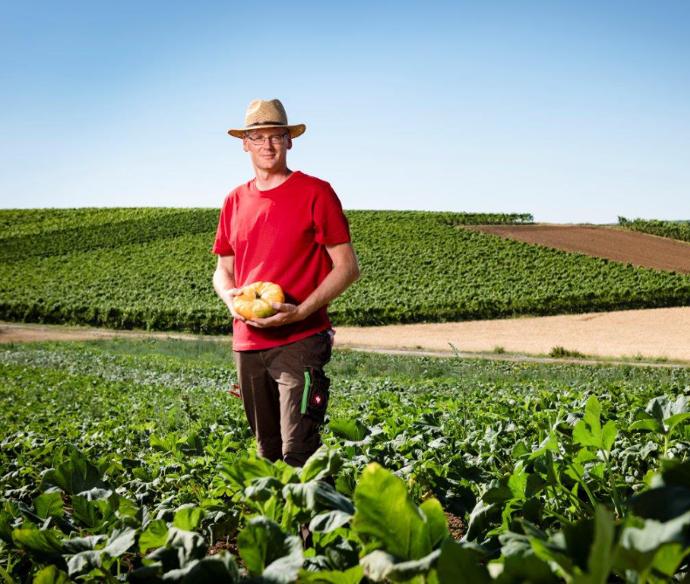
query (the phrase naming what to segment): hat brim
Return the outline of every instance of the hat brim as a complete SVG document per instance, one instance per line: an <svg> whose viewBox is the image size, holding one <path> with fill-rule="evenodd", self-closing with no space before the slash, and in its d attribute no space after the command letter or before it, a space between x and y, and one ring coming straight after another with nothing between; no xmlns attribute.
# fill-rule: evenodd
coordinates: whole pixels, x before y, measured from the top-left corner
<svg viewBox="0 0 690 584"><path fill-rule="evenodd" d="M306 124L286 125L267 124L269 125L255 125L250 127L239 129L229 129L227 133L232 136L240 139L244 138L246 132L256 130L270 128L283 128L289 131L291 138L295 138L303 134L306 130Z"/></svg>

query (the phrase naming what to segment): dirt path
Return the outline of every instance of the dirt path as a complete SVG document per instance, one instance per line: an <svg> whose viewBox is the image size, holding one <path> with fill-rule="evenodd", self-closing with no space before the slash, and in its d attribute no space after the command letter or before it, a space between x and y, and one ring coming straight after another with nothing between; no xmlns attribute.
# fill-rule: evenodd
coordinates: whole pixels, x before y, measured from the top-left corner
<svg viewBox="0 0 690 584"><path fill-rule="evenodd" d="M186 333L134 330L119 330L90 327L17 323L0 321L0 344L5 343L39 342L44 341L84 341L114 338L118 337L141 338L172 338L188 340L195 340L199 339L230 342L230 336L212 335L199 335Z"/></svg>
<svg viewBox="0 0 690 584"><path fill-rule="evenodd" d="M463 227L533 244L537 244L572 252L576 252L649 268L686 273L690 273L690 243L622 229L616 227L548 224L537 224L533 225L497 225L465 226Z"/></svg>
<svg viewBox="0 0 690 584"><path fill-rule="evenodd" d="M494 358L502 356L495 352L497 347L507 352L525 355L546 355L555 347L603 358L649 360L662 359L690 363L690 307L683 307L527 318L427 324L395 325L380 327L337 327L336 346L374 351L450 355L454 353L453 347L463 354L485 354ZM199 339L198 335L176 333L135 331L118 331L92 328L12 323L0 323L0 342L25 342L47 340L89 340L116 337L147 337ZM202 338L223 342L229 342L228 336L206 336Z"/></svg>

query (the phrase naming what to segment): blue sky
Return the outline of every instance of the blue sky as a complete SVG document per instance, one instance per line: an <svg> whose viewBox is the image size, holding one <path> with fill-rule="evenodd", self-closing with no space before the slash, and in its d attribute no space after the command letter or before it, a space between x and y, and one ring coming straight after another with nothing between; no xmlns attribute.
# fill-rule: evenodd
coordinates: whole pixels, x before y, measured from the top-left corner
<svg viewBox="0 0 690 584"><path fill-rule="evenodd" d="M242 124L246 104L254 98L281 98L291 121L307 123L307 133L295 141L289 165L330 181L348 209L412 209L534 213L536 221L614 223L618 216L690 219L690 8L688 1L549 2L354 2L347 4L316 2L150 2L2 2L0 24L0 207L169 206L219 207L228 190L252 177L249 160L226 130Z"/></svg>

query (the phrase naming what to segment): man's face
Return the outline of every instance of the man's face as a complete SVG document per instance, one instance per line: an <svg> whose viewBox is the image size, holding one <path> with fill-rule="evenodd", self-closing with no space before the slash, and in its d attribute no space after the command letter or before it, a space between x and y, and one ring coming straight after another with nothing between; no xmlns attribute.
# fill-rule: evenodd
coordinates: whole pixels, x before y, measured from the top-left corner
<svg viewBox="0 0 690 584"><path fill-rule="evenodd" d="M278 171L283 170L286 166L286 159L287 151L292 147L292 143L288 130L281 128L268 128L247 132L243 140L243 147L245 151L250 153L253 166L257 169L268 171Z"/></svg>

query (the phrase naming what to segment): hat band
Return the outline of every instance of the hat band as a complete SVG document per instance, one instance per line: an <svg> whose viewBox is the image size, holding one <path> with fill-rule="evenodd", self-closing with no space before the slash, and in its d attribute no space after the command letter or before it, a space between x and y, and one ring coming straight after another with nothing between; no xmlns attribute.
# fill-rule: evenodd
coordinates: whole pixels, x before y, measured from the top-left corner
<svg viewBox="0 0 690 584"><path fill-rule="evenodd" d="M260 122L256 122L248 125L247 127L250 127L262 125L271 125L286 126L287 124L282 122L270 121L262 121Z"/></svg>

